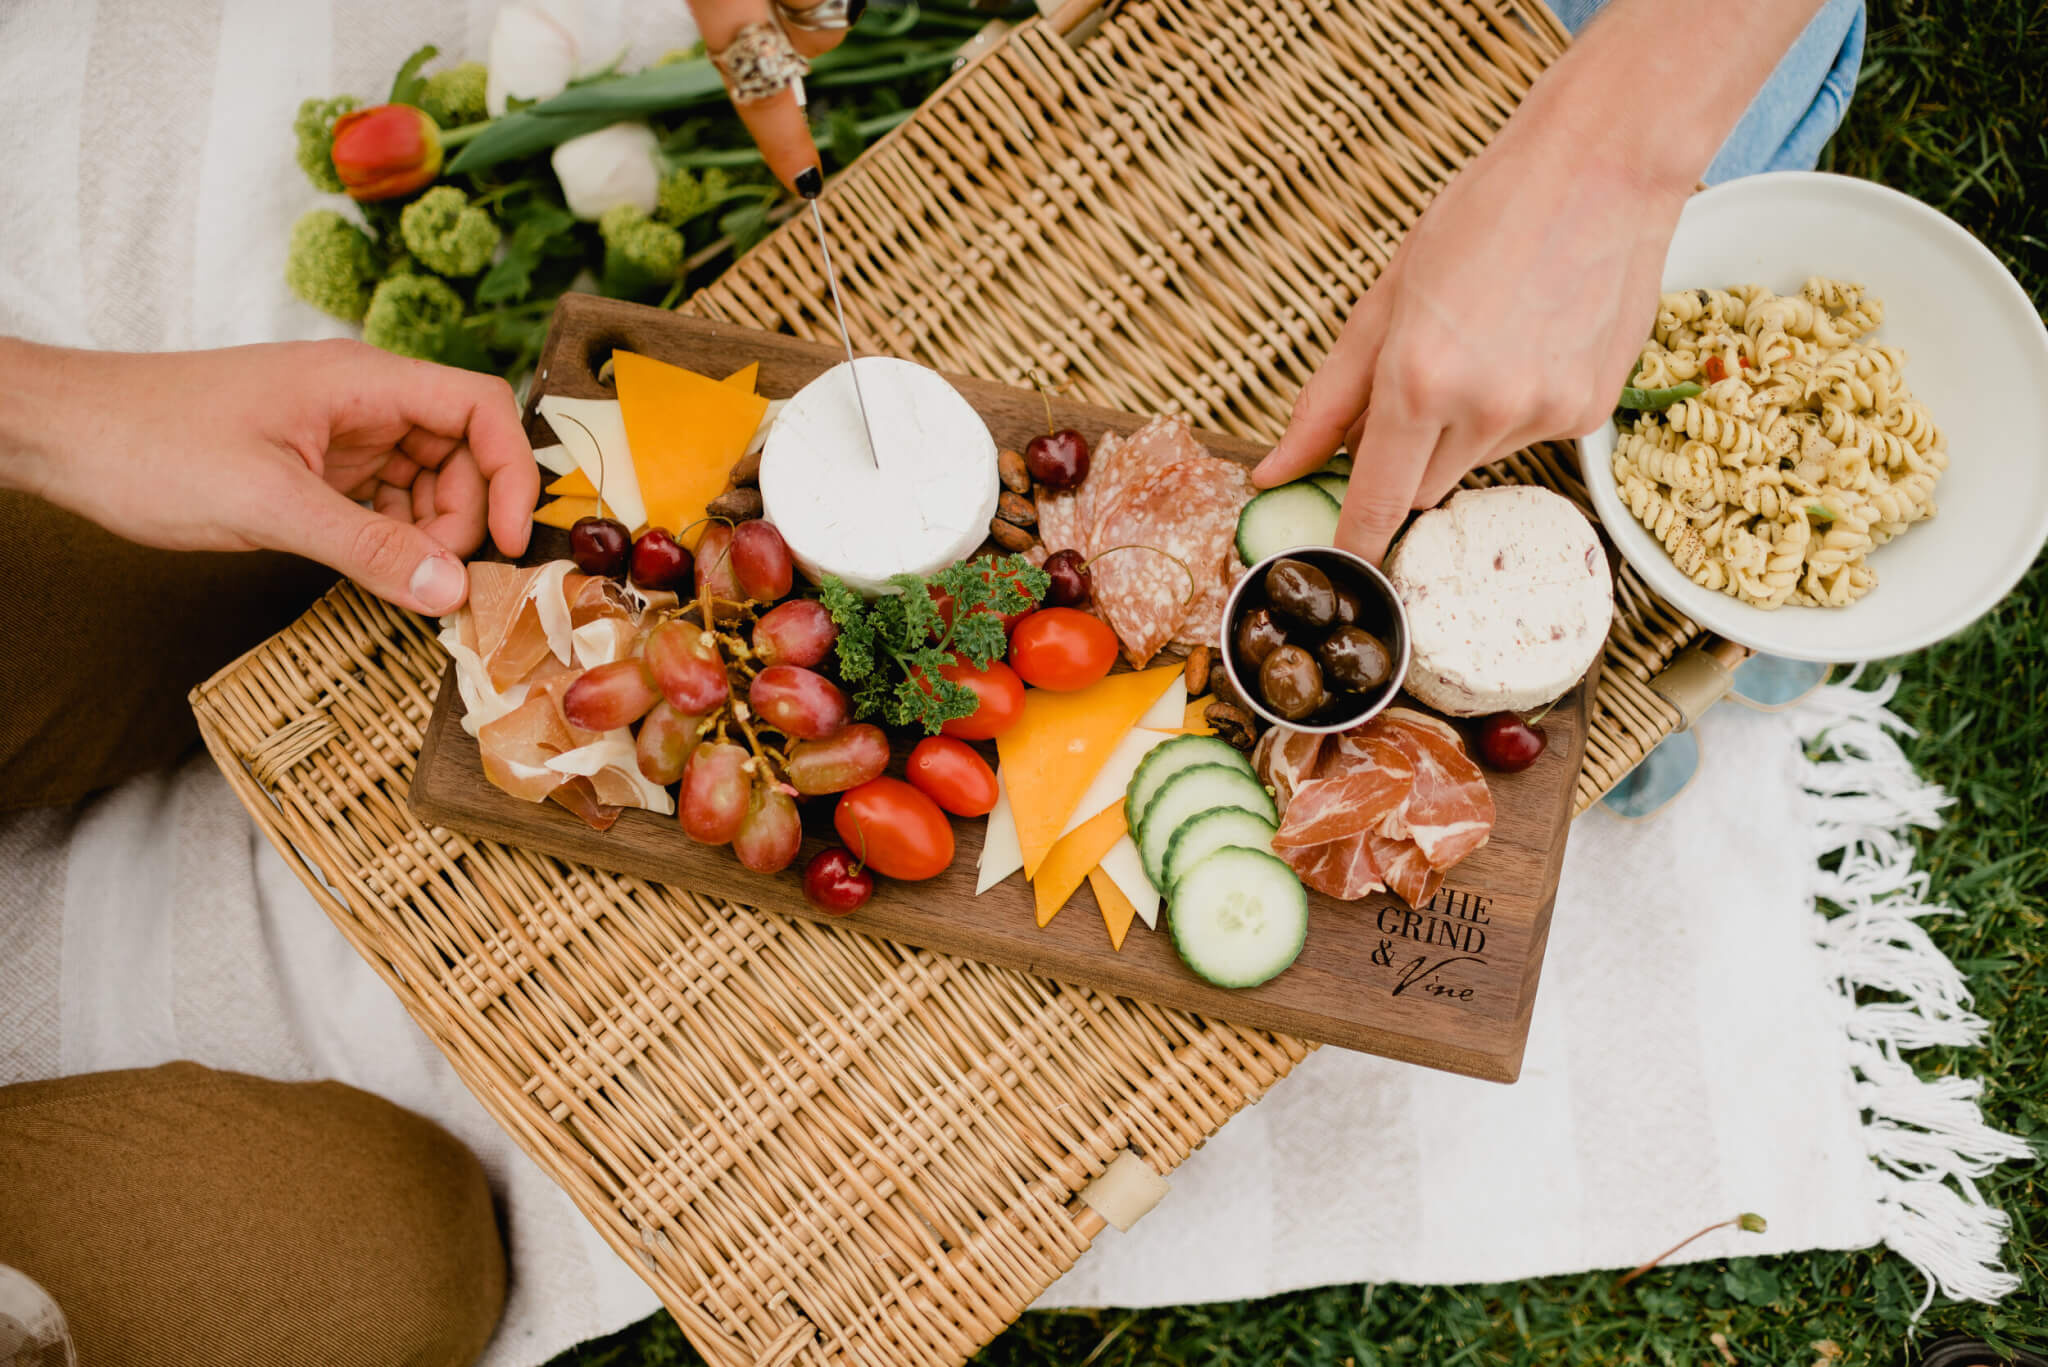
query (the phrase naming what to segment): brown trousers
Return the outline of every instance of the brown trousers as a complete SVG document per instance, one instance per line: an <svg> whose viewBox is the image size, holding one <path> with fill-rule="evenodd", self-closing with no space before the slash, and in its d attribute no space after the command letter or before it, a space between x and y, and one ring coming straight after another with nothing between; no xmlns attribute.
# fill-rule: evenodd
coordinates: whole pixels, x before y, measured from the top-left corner
<svg viewBox="0 0 2048 1367"><path fill-rule="evenodd" d="M505 1293L505 1260L485 1175L471 1153L432 1122L338 1082L282 1083L177 1063L0 1088L0 1263L22 1270L49 1292L67 1317L81 1363L99 1367L275 1367L397 1367L464 1367L475 1359L496 1325Z"/></svg>

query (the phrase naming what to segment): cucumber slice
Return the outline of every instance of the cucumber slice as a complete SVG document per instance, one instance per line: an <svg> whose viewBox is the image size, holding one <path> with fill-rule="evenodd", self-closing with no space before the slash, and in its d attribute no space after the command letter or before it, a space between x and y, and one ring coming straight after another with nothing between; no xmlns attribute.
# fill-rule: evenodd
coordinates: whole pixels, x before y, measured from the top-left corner
<svg viewBox="0 0 2048 1367"><path fill-rule="evenodd" d="M1188 869L1218 849L1229 847L1241 847L1271 852L1276 827L1259 816L1239 807L1219 807L1205 810L1183 821L1170 837L1162 864L1165 881L1161 886L1171 902L1175 887Z"/></svg>
<svg viewBox="0 0 2048 1367"><path fill-rule="evenodd" d="M1337 502L1341 506L1347 493L1349 481L1347 476L1331 473L1318 473L1308 477L1306 482L1311 483Z"/></svg>
<svg viewBox="0 0 2048 1367"><path fill-rule="evenodd" d="M1182 770L1201 764L1235 765L1248 776L1255 776L1250 762L1235 748L1215 737L1183 736L1163 742L1152 749L1139 764L1127 788L1126 817L1128 829L1135 834L1141 828L1150 800L1167 781Z"/></svg>
<svg viewBox="0 0 2048 1367"><path fill-rule="evenodd" d="M1170 905L1169 924L1174 946L1185 964L1206 981L1225 988L1249 988L1269 980L1292 964L1306 941L1307 906L1304 888L1289 866L1270 852L1228 846L1214 852L1190 868L1184 878L1185 892Z"/></svg>
<svg viewBox="0 0 2048 1367"><path fill-rule="evenodd" d="M1201 764L1182 770L1160 786L1149 804L1135 840L1148 877L1155 888L1165 888L1164 860L1172 837L1186 819L1215 807L1241 808L1277 825L1278 815L1272 799L1255 776L1236 766L1225 764Z"/></svg>
<svg viewBox="0 0 2048 1367"><path fill-rule="evenodd" d="M1342 475L1348 477L1353 471L1353 461L1350 456L1341 454L1331 458L1318 473L1328 473Z"/></svg>
<svg viewBox="0 0 2048 1367"><path fill-rule="evenodd" d="M1252 565L1280 552L1304 546L1324 546L1333 545L1341 504L1313 482L1298 481L1263 492L1249 501L1240 514L1236 535L1237 550L1245 565Z"/></svg>

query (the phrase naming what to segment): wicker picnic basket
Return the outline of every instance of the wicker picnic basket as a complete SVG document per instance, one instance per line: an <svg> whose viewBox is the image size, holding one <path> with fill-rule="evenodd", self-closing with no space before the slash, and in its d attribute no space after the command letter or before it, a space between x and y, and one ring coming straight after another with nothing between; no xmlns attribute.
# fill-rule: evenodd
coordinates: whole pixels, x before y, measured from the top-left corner
<svg viewBox="0 0 2048 1367"><path fill-rule="evenodd" d="M427 624L344 585L289 629L193 693L206 743L260 826L483 1103L651 1284L711 1364L961 1363L1069 1267L1117 1208L1101 1178L1125 1154L1163 1175L1306 1056L1306 1043L752 910L423 826L405 800L444 660ZM823 203L844 256L853 331L862 345L1005 381L1036 368L1072 382L1076 395L1141 412L1180 408L1204 426L1270 439L1346 313L1435 191L1499 126L1566 37L1535 0L1143 0L1106 13L1079 2L992 40L913 118L836 180ZM1658 677L1697 632L1624 568L1578 799L1589 805L1683 718ZM833 334L805 223L768 238L687 306L698 313L817 337ZM1537 448L1475 479L1537 481L1584 501L1568 448Z"/></svg>

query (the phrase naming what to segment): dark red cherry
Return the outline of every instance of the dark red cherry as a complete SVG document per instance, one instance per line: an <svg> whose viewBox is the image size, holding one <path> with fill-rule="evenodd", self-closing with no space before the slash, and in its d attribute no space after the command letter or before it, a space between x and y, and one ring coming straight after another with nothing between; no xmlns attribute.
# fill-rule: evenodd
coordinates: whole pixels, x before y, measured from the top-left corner
<svg viewBox="0 0 2048 1367"><path fill-rule="evenodd" d="M1088 602L1092 594L1092 577L1086 562L1077 550L1064 549L1055 552L1046 559L1043 568L1051 580L1043 598L1044 606L1081 607Z"/></svg>
<svg viewBox="0 0 2048 1367"><path fill-rule="evenodd" d="M1084 480L1090 468L1091 455L1087 442L1078 431L1070 428L1035 437L1025 446L1024 455L1027 469L1037 483L1055 491L1074 488Z"/></svg>
<svg viewBox="0 0 2048 1367"><path fill-rule="evenodd" d="M1503 772L1518 772L1531 766L1543 753L1548 739L1540 725L1532 725L1515 713L1503 712L1488 716L1481 724L1479 735L1480 756L1490 767Z"/></svg>
<svg viewBox="0 0 2048 1367"><path fill-rule="evenodd" d="M679 544L670 532L661 528L650 528L634 542L631 558L631 581L643 589L683 592L692 584L694 564L692 553Z"/></svg>
<svg viewBox="0 0 2048 1367"><path fill-rule="evenodd" d="M606 577L617 577L625 573L631 544L627 529L615 519L591 516L578 519L570 529L571 557L581 571L587 574Z"/></svg>

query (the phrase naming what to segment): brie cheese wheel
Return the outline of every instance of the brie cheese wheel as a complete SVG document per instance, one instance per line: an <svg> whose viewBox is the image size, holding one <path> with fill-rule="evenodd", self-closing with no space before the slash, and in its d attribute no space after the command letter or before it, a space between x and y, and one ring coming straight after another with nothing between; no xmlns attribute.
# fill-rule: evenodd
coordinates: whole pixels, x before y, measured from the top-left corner
<svg viewBox="0 0 2048 1367"><path fill-rule="evenodd" d="M597 488L608 512L633 533L646 525L647 517L618 400L579 399L550 394L542 396L536 408L593 486Z"/></svg>
<svg viewBox="0 0 2048 1367"><path fill-rule="evenodd" d="M825 371L791 398L770 427L758 473L765 518L780 530L797 565L814 581L832 573L858 592L871 596L887 592L890 575L930 574L972 554L986 538L1000 490L994 439L975 410L935 370L891 357L864 357ZM875 447L871 453L848 365L857 365Z"/></svg>
<svg viewBox="0 0 2048 1367"><path fill-rule="evenodd" d="M1385 569L1407 612L1412 654L1404 688L1424 704L1448 715L1469 716L1531 709L1557 698L1583 675L1602 650L1613 612L1613 583L1607 560L1592 524L1568 499L1533 485L1459 491L1443 506L1419 516L1386 560Z"/></svg>

